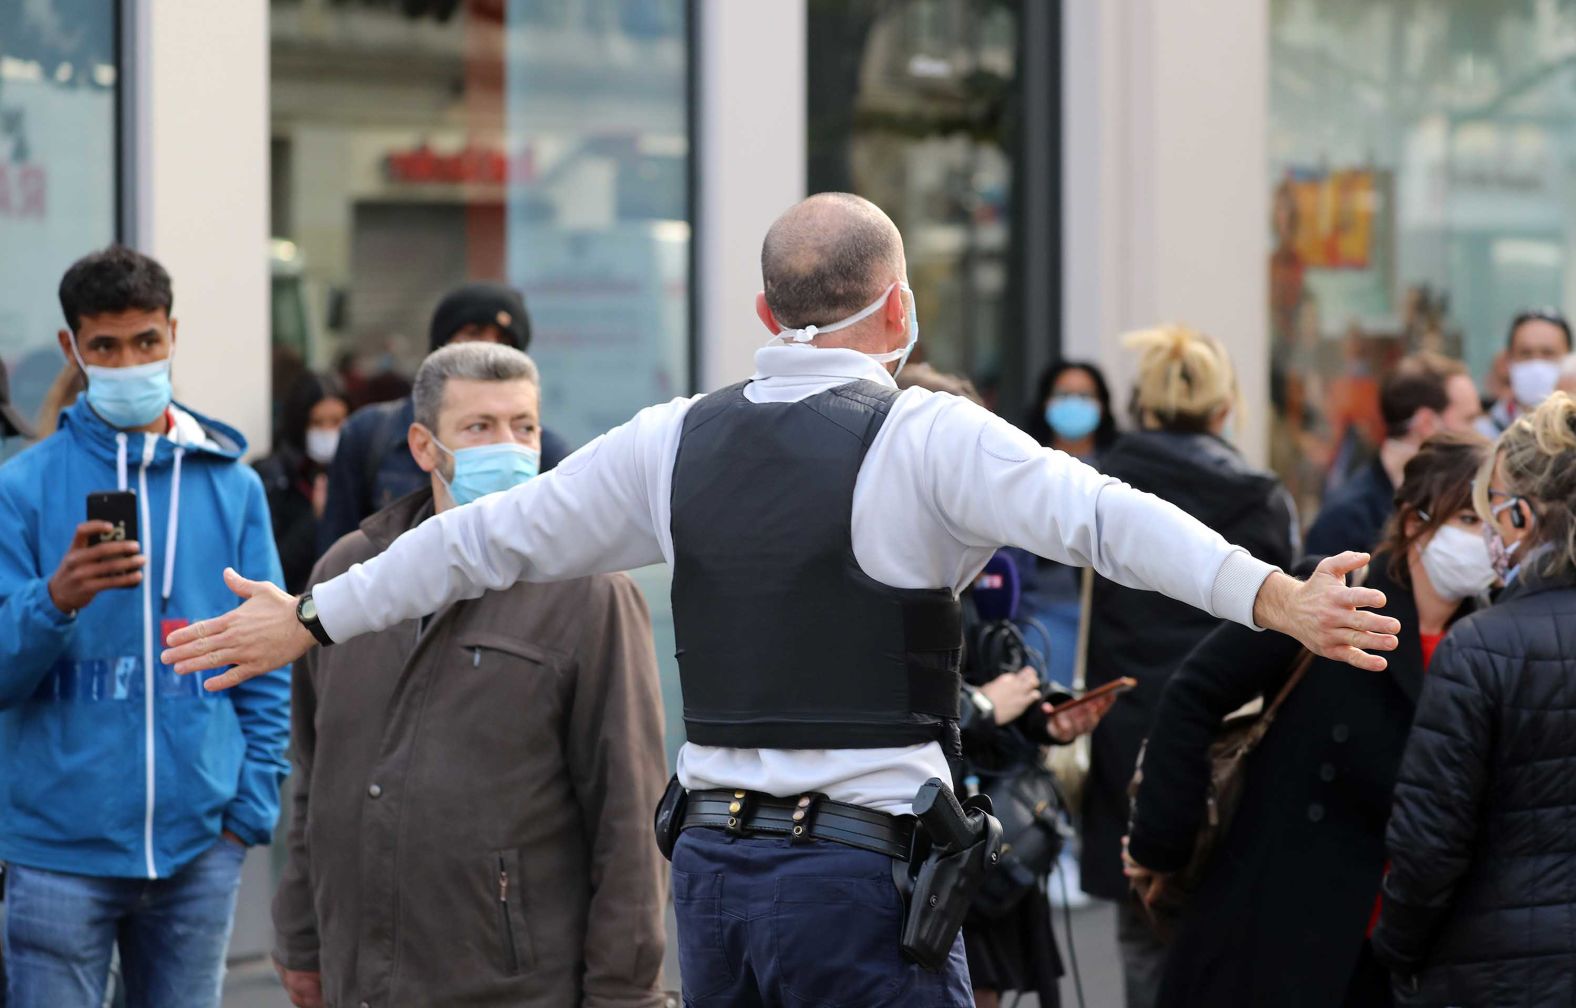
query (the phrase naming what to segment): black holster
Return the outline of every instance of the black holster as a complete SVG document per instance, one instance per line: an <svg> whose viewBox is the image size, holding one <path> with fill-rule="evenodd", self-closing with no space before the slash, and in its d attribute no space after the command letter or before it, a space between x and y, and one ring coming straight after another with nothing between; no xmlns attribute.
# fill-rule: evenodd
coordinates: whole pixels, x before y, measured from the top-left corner
<svg viewBox="0 0 1576 1008"><path fill-rule="evenodd" d="M988 872L999 863L1003 828L991 813L990 799L983 795L972 797L960 807L949 790L934 778L925 788L937 788L946 796L930 814L921 811L921 800L917 797L915 805L921 828L915 831L915 848L908 863L894 862L894 877L907 905L900 946L905 957L931 972L939 972L947 963L949 954L971 904Z"/></svg>
<svg viewBox="0 0 1576 1008"><path fill-rule="evenodd" d="M671 862L674 847L683 827L687 802L687 791L680 783L675 775L670 781L656 809L654 819L654 832L657 845L664 858Z"/></svg>

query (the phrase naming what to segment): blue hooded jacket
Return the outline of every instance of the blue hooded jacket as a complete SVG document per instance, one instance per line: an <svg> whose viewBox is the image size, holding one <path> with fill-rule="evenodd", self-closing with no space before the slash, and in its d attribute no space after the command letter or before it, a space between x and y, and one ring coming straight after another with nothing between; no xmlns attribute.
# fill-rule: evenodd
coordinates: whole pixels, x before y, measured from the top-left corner
<svg viewBox="0 0 1576 1008"><path fill-rule="evenodd" d="M251 580L282 581L262 484L253 469L239 462L246 444L237 431L175 406L172 436L117 432L80 401L62 416L60 431L0 467L0 849L0 860L43 869L103 877L163 878L173 875L230 830L248 844L267 843L277 820L289 727L289 669L279 669L225 692L207 693L197 675L179 676L157 659L166 633L185 623L231 610L237 601L221 579L227 565ZM86 515L87 494L119 488L137 492L140 547L148 559L141 586L102 592L72 618L51 602L48 584Z"/></svg>

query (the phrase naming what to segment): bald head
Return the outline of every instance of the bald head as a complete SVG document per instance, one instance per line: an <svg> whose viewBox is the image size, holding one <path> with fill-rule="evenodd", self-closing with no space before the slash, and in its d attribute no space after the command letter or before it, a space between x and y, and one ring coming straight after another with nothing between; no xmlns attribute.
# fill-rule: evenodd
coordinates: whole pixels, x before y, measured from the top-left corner
<svg viewBox="0 0 1576 1008"><path fill-rule="evenodd" d="M844 193L822 193L807 198L781 215L768 231L762 246L762 273L765 301L779 324L794 328L832 323L870 304L888 285L904 277L906 269L900 235L895 225L876 205L860 197Z"/></svg>

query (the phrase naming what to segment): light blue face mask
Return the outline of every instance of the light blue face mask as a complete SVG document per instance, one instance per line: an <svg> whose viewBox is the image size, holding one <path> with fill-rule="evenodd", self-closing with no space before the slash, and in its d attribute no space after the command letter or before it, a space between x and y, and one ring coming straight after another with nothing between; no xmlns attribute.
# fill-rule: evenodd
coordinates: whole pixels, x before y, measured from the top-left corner
<svg viewBox="0 0 1576 1008"><path fill-rule="evenodd" d="M1086 395L1055 395L1045 409L1045 421L1056 435L1068 441L1077 441L1094 432L1098 427L1102 418L1101 407L1097 401Z"/></svg>
<svg viewBox="0 0 1576 1008"><path fill-rule="evenodd" d="M919 339L917 312L913 291L906 283L900 281L888 286L874 302L852 315L825 326L810 325L799 329L781 329L770 342L810 343L817 335L843 329L853 325L872 315L883 306L894 286L908 295L908 341L904 348L883 353L866 355L878 363L887 363L895 360L899 362L893 374L900 373L916 346Z"/></svg>
<svg viewBox="0 0 1576 1008"><path fill-rule="evenodd" d="M86 365L72 340L73 354L86 376L87 385L85 398L95 414L113 427L124 430L145 426L156 420L172 402L173 394L170 374L173 356L162 360L134 366L117 368Z"/></svg>
<svg viewBox="0 0 1576 1008"><path fill-rule="evenodd" d="M434 444L454 459L454 474L452 479L444 479L441 471L436 472L456 506L464 505L490 494L507 490L538 475L540 459L538 451L512 441L468 447L452 452L433 435Z"/></svg>

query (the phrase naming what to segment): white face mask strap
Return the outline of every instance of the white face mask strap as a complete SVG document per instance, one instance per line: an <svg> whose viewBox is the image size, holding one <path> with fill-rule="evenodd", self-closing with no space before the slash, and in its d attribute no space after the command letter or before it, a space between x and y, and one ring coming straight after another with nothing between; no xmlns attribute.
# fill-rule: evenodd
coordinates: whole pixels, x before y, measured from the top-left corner
<svg viewBox="0 0 1576 1008"><path fill-rule="evenodd" d="M781 329L769 342L779 342L803 344L809 343L821 334L837 331L854 325L872 315L882 307L894 287L902 286L900 280L888 286L876 300L855 314L837 322L824 326L812 325L797 329ZM893 357L886 359L897 359Z"/></svg>
<svg viewBox="0 0 1576 1008"><path fill-rule="evenodd" d="M911 352L912 346L904 346L888 352L877 354L868 354L869 358L878 363L886 363L902 359ZM912 291L907 285L900 282L897 286L912 296Z"/></svg>

